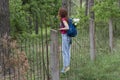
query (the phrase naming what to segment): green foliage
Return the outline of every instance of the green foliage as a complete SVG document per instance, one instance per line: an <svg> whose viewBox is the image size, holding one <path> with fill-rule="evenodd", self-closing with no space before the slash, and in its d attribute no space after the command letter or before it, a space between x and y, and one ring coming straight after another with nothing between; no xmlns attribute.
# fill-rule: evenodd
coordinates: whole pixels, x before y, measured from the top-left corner
<svg viewBox="0 0 120 80"><path fill-rule="evenodd" d="M23 32L27 29L28 25L28 21L26 19L28 15L29 17L29 14L23 10L22 3L22 1L20 0L10 0L10 15L11 29L11 35L15 36L13 35L21 33Z"/></svg>
<svg viewBox="0 0 120 80"><path fill-rule="evenodd" d="M85 8L81 8L80 10L79 8L79 12L80 24L82 26L88 25L89 16L85 16Z"/></svg>
<svg viewBox="0 0 120 80"><path fill-rule="evenodd" d="M57 20L56 16L57 17L58 10L60 6L60 1L54 0L41 0L43 1L36 0L32 1L34 0L26 0L28 1L20 0L10 0L10 11L11 31L12 36L18 36L15 34L20 34L34 32L35 27L36 23L37 20L38 22L38 26L41 27L41 25L47 27L53 27L51 26L55 27L59 25L55 24Z"/></svg>
<svg viewBox="0 0 120 80"><path fill-rule="evenodd" d="M115 18L120 17L120 9L119 5L118 0L95 0L95 3L93 8L92 9L94 10L95 14L95 20L96 22L100 22L101 21L106 23L107 21L108 23L108 19L111 18ZM82 8L78 7L74 8L74 11L77 11L77 13L72 15L75 16L75 15L80 18L80 22L81 26L85 24L88 24L87 20L88 22L89 19L89 15L87 16L85 16L85 10L86 6L84 1L83 3L84 5Z"/></svg>
<svg viewBox="0 0 120 80"><path fill-rule="evenodd" d="M108 27L108 21L111 17L113 20L113 26L119 26L119 24L120 18L119 20L120 14L120 4L118 2L120 1L116 0L95 0L95 3L93 8L92 9L94 10L95 16L95 29L102 30L108 33L108 31L109 31L107 27ZM81 29L79 30L89 30L89 12L87 16L85 16L85 12L86 8L85 1L83 1L83 5L81 9L81 7L72 7L75 13L76 10L77 12L77 13L72 15L72 17L75 17L80 18L80 23L79 25L81 26L77 27ZM113 27L113 28L115 31L116 34L116 29L117 31L118 27ZM107 34L103 34L101 35L105 35ZM101 32L100 30L99 32ZM117 34L119 34L118 32Z"/></svg>
<svg viewBox="0 0 120 80"><path fill-rule="evenodd" d="M71 17L74 18L79 18L80 20L78 24L77 25L77 29L83 30L83 31L87 29L88 31L89 18L88 16L85 16L85 8L83 8L85 7L81 8L78 6L79 7L75 7L77 8L73 10L76 11L76 14L72 14Z"/></svg>
<svg viewBox="0 0 120 80"><path fill-rule="evenodd" d="M96 20L100 21L103 20L101 21L106 21L110 18L116 17L120 17L120 12L119 5L117 0L116 1L114 0L95 0L95 5L93 9L95 11L96 19Z"/></svg>

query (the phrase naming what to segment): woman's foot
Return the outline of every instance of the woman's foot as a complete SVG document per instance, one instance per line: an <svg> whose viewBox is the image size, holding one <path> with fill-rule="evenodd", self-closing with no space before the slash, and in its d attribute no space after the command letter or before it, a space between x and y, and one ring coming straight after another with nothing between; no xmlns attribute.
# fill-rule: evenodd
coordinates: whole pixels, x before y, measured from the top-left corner
<svg viewBox="0 0 120 80"><path fill-rule="evenodd" d="M70 70L70 67L69 66L64 68L61 70L61 73L65 73Z"/></svg>

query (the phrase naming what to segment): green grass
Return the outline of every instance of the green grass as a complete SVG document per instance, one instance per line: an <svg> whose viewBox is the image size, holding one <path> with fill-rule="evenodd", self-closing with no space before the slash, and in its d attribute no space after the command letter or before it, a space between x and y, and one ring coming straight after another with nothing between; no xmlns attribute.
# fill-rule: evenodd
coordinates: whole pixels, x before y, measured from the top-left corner
<svg viewBox="0 0 120 80"><path fill-rule="evenodd" d="M111 53L105 54L101 54L97 56L97 59L93 62L90 61L89 56L90 55L81 54L78 55L77 52L75 55L77 56L72 56L71 64L70 68L71 66L71 70L67 73L65 75L61 75L61 79L59 80L66 80L67 77L67 80L120 80L120 56L119 51L118 53L114 53L110 54Z"/></svg>

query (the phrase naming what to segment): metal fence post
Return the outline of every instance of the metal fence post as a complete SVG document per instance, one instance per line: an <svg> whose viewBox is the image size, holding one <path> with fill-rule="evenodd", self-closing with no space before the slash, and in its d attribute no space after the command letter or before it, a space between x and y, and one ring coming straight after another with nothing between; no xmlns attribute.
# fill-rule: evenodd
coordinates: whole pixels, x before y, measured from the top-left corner
<svg viewBox="0 0 120 80"><path fill-rule="evenodd" d="M51 76L52 80L59 80L59 54L58 41L58 32L55 30L51 29L51 41L50 52L51 50L50 55L50 64Z"/></svg>

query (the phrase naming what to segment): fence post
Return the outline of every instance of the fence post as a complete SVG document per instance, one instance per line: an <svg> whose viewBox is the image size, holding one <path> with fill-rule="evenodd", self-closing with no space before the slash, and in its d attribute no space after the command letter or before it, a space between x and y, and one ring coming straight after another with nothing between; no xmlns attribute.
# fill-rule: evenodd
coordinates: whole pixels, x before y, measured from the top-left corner
<svg viewBox="0 0 120 80"><path fill-rule="evenodd" d="M50 67L52 80L59 80L59 53L58 40L58 32L55 30L51 29L51 35L50 33L51 37L51 41L50 52L51 50L50 55Z"/></svg>

